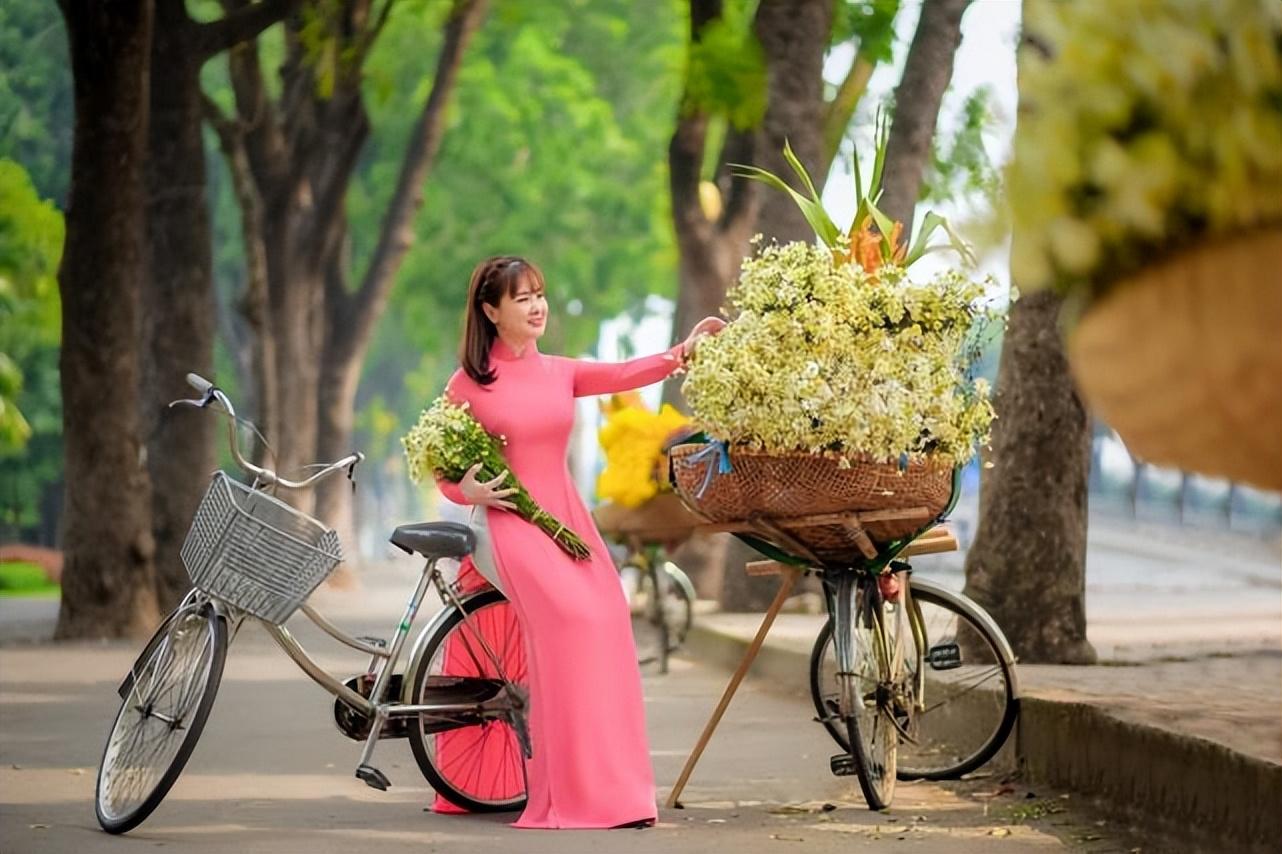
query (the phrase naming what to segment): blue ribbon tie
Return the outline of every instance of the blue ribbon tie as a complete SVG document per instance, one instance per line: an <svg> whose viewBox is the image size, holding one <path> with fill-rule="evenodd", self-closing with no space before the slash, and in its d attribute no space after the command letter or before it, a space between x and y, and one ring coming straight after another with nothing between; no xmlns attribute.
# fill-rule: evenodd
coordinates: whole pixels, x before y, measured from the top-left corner
<svg viewBox="0 0 1282 854"><path fill-rule="evenodd" d="M705 445L702 449L688 457L690 464L708 463L703 481L696 494L696 498L702 498L706 491L710 486L715 475L731 473L733 470L728 452L728 446L725 441L715 440ZM710 457L716 457L716 465L712 464Z"/></svg>

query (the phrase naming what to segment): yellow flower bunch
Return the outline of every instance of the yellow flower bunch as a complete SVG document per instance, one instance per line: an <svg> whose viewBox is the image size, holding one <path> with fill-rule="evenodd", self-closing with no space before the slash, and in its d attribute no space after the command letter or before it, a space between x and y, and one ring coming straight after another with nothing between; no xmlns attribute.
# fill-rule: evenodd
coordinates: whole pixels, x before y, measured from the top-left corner
<svg viewBox="0 0 1282 854"><path fill-rule="evenodd" d="M615 395L603 409L608 417L598 436L606 458L606 465L598 478L597 489L599 498L630 508L637 507L668 487L667 480L658 470L662 455L662 445L669 436L689 423L689 419L670 405L664 404L658 414L645 407L638 396Z"/></svg>
<svg viewBox="0 0 1282 854"><path fill-rule="evenodd" d="M977 353L974 333L992 314L978 307L985 287L955 271L942 272L923 284L911 280L903 267L886 263L872 275L857 263L835 263L830 250L801 242L767 246L743 263L740 280L728 296L739 314L718 336L705 340L696 352L683 389L698 422L714 437L772 453L834 454L844 459L865 455L882 461L929 454L963 464L986 437L993 414L985 380L967 381L967 371Z"/></svg>
<svg viewBox="0 0 1282 854"><path fill-rule="evenodd" d="M1020 83L1020 117L1006 184L1015 231L1011 270L1022 287L1054 287L1063 292L1097 295L1159 254L1180 249L1190 241L1231 234L1262 225L1282 223L1282 4L1276 0L1085 0L1064 2L1027 3L1029 41Z"/></svg>

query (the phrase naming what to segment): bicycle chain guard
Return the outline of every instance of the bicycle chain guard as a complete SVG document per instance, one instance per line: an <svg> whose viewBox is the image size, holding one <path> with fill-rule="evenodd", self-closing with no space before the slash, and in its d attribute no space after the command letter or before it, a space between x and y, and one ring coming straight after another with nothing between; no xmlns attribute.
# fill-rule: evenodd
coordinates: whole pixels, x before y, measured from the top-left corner
<svg viewBox="0 0 1282 854"><path fill-rule="evenodd" d="M371 722L370 717L358 710L354 709L341 699L336 699L334 703L334 716L338 730L354 741L364 742L370 734ZM407 738L409 733L409 728L415 719L407 717L389 717L383 724L379 739ZM365 673L347 679L345 685L363 697L369 698L375 678L373 674ZM388 697L400 697L402 684L402 674L392 674L386 691Z"/></svg>

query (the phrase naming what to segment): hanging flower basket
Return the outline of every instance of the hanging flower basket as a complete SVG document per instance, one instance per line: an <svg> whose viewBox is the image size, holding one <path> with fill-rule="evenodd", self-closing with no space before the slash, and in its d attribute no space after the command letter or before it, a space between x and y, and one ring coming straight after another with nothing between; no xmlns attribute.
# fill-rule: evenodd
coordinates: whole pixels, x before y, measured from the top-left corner
<svg viewBox="0 0 1282 854"><path fill-rule="evenodd" d="M1188 249L1130 277L1089 308L1068 341L1071 364L1080 389L1094 410L1120 434L1130 450L1150 462L1203 472L1268 489L1282 490L1282 229L1269 229Z"/></svg>
<svg viewBox="0 0 1282 854"><path fill-rule="evenodd" d="M928 459L914 459L901 468L899 464L860 459L851 460L846 468L833 458L805 453L777 454L731 449L713 443L680 445L671 450L673 481L682 498L710 520L717 522L743 521L758 515L775 520L854 511L925 509L933 520L947 508L952 494L953 470L951 464L937 465ZM850 530L839 522L795 528L786 525L790 534L821 557L846 558L857 551ZM913 534L923 526L927 519L887 519L865 523L863 528L873 542L887 542Z"/></svg>

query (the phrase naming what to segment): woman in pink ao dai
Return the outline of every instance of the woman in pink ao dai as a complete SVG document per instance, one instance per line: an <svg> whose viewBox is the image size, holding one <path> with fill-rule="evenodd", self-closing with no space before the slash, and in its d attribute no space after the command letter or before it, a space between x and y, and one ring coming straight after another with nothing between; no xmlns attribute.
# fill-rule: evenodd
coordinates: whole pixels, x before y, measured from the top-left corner
<svg viewBox="0 0 1282 854"><path fill-rule="evenodd" d="M502 479L478 483L472 470L459 484L437 481L451 502L485 506L494 558L502 588L516 613L524 643L530 701L529 723L533 754L526 767L529 800L516 828L601 828L650 826L657 816L654 780L646 733L641 681L633 641L629 611L614 565L568 470L567 449L575 412L575 398L631 390L666 379L685 362L700 336L719 332L725 322L713 317L700 321L686 340L666 352L621 363L599 363L543 354L536 347L549 317L543 279L537 267L520 258L507 256L486 260L475 269L470 285L460 369L450 378L446 392L457 403L465 402L489 433L506 437L505 457L512 471L540 506L581 536L592 550L588 560L574 560L543 532L511 511Z"/></svg>

